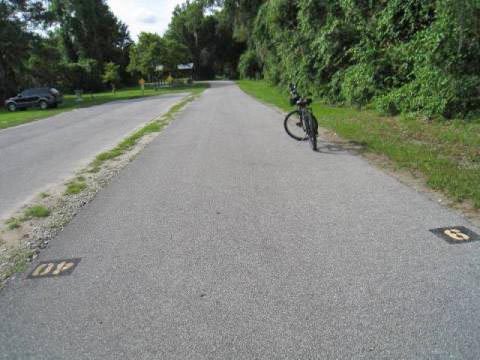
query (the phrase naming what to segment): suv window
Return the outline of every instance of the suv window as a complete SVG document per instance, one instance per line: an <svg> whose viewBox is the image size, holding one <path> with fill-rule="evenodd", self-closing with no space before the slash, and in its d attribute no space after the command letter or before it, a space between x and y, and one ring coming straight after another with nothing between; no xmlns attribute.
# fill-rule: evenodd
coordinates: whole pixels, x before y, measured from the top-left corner
<svg viewBox="0 0 480 360"><path fill-rule="evenodd" d="M50 89L48 88L36 88L38 89L33 89L33 90L35 94L36 95L43 96L51 94L49 93Z"/></svg>
<svg viewBox="0 0 480 360"><path fill-rule="evenodd" d="M34 95L34 91L30 89L28 90L26 90L21 93L21 94L23 97L32 96Z"/></svg>
<svg viewBox="0 0 480 360"><path fill-rule="evenodd" d="M28 89L22 92L22 94L24 97L35 96L42 96L49 95L50 93L50 89L48 88L35 88L33 89Z"/></svg>

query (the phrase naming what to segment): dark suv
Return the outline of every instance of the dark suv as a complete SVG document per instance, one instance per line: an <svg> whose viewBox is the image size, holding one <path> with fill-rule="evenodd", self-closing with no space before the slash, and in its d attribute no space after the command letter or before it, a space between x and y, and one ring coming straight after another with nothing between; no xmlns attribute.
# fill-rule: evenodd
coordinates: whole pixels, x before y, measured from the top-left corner
<svg viewBox="0 0 480 360"><path fill-rule="evenodd" d="M63 101L63 97L61 93L57 90L53 88L34 88L25 90L21 93L14 97L7 99L5 103L6 108L10 111L14 111L18 109L25 109L31 107L39 107L44 110L50 107L56 107Z"/></svg>

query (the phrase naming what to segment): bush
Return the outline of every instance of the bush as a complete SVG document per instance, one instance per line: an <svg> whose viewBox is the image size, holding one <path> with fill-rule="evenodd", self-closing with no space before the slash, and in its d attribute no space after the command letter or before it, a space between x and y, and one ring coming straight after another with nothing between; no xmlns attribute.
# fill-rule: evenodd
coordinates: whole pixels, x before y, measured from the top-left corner
<svg viewBox="0 0 480 360"><path fill-rule="evenodd" d="M253 79L257 78L261 72L261 67L257 58L256 53L252 50L248 50L242 54L239 60L238 69L241 78L248 78Z"/></svg>
<svg viewBox="0 0 480 360"><path fill-rule="evenodd" d="M341 95L349 105L364 105L370 101L375 94L377 90L374 78L374 70L371 65L363 64L358 64L350 67L346 70L340 88Z"/></svg>
<svg viewBox="0 0 480 360"><path fill-rule="evenodd" d="M297 82L302 92L310 92L332 102L364 106L372 101L378 110L387 113L412 112L433 116L466 116L480 110L480 20L480 2L476 0L419 0L355 1L269 0L259 8L249 42L251 47L241 58L241 72L243 77L254 77L251 70L257 59L260 64L263 77L270 82L283 85L291 81Z"/></svg>
<svg viewBox="0 0 480 360"><path fill-rule="evenodd" d="M480 85L480 81L478 77L465 77L457 78L439 69L426 68L422 68L415 71L416 79L380 97L376 101L376 108L383 113L395 114L400 112L405 113L410 112L421 113L431 117L435 115L441 115L447 118L457 115L465 116L470 110L479 106L478 88Z"/></svg>
<svg viewBox="0 0 480 360"><path fill-rule="evenodd" d="M84 59L76 63L67 63L63 65L64 69L64 75L62 81L62 87L65 91L69 91L71 92L77 89L82 89L88 91L96 91L102 89L102 69L96 61L92 59Z"/></svg>

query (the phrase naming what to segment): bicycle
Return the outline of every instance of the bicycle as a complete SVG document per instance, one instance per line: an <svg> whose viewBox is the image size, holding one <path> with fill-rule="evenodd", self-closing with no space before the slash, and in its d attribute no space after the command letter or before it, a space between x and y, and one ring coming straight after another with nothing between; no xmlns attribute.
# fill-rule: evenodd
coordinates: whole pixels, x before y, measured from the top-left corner
<svg viewBox="0 0 480 360"><path fill-rule="evenodd" d="M313 151L317 151L317 146L318 124L317 120L313 114L310 106L313 100L309 98L303 98L299 95L296 86L290 83L289 87L291 96L290 101L290 105L296 105L297 109L289 113L284 120L284 126L288 135L298 141L303 141L309 139L310 144Z"/></svg>

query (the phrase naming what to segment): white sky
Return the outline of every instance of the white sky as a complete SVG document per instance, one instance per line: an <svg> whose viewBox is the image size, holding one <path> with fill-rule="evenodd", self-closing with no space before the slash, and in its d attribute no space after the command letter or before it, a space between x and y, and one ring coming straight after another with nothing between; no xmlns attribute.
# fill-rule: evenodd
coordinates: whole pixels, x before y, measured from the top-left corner
<svg viewBox="0 0 480 360"><path fill-rule="evenodd" d="M132 39L136 40L139 33L143 31L163 34L167 28L171 18L172 13L176 5L184 2L184 0L107 0L107 2L114 14L122 21L128 25Z"/></svg>

